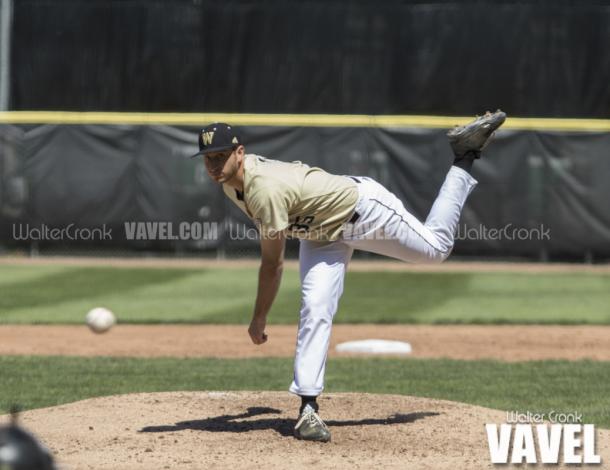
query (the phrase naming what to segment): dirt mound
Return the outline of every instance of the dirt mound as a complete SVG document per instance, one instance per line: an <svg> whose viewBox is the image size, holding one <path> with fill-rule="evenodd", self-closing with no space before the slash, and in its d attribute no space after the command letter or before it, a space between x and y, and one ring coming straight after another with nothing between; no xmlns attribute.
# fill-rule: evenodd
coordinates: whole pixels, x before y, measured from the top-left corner
<svg viewBox="0 0 610 470"><path fill-rule="evenodd" d="M31 430L53 450L65 469L129 469L282 468L330 468L367 469L372 468L455 469L491 468L484 424L505 422L505 412L445 401L394 395L342 394L324 394L320 401L322 415L332 431L332 442L327 444L298 441L291 436L299 399L283 392L180 392L173 393L139 394L97 398L51 408L23 412L21 423ZM604 463L610 461L610 431L598 430L598 450Z"/></svg>

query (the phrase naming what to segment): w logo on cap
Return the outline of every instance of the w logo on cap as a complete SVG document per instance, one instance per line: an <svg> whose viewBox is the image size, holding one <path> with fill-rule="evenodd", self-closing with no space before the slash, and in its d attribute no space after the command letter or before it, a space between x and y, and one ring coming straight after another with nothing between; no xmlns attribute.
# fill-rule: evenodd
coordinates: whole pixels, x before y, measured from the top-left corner
<svg viewBox="0 0 610 470"><path fill-rule="evenodd" d="M198 136L199 151L191 157L194 157L208 153L214 153L228 150L232 148L235 150L241 143L241 138L235 129L233 129L230 125L223 123L214 123L207 126L201 130Z"/></svg>
<svg viewBox="0 0 610 470"><path fill-rule="evenodd" d="M214 135L214 131L210 131L206 132L203 132L202 135L202 140L204 145L211 145Z"/></svg>

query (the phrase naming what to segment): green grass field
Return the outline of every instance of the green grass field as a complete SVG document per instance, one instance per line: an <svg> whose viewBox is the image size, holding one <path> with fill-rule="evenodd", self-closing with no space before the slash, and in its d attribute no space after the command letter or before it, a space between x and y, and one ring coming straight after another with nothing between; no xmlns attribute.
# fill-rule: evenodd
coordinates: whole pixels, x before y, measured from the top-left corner
<svg viewBox="0 0 610 470"><path fill-rule="evenodd" d="M0 265L0 323L82 324L86 312L92 307L105 306L115 311L121 323L249 323L256 290L257 269L237 269L126 268ZM610 274L455 273L353 272L348 275L336 323L489 323L610 324ZM610 362L576 361L544 361L513 363L450 360L337 358L329 361L326 377L327 391L407 394L452 400L506 410L583 412L586 421L610 428ZM181 390L286 390L292 374L292 359L157 359L0 356L0 409L7 410L10 404L19 403L28 409L55 405L95 396L126 393ZM298 272L288 269L268 322L273 323L297 323L300 302Z"/></svg>
<svg viewBox="0 0 610 470"><path fill-rule="evenodd" d="M92 307L105 306L113 310L122 323L249 323L256 291L257 270L251 268L239 269L123 268L1 265L0 273L0 323L82 323L85 313ZM338 323L514 323L610 324L610 278L609 274L461 273L353 272L347 275L345 290L336 319ZM269 318L269 323L296 323L300 304L298 272L286 269L281 289Z"/></svg>
<svg viewBox="0 0 610 470"><path fill-rule="evenodd" d="M610 363L587 361L538 361L519 363L505 363L494 361L475 361L404 359L341 359L331 359L327 365L326 392L360 392L402 394L452 400L499 409L539 412L559 411L564 412L578 411L583 413L584 422L610 428ZM139 359L52 357L0 357L0 408L7 409L10 404L19 403L27 409L56 405L96 396L142 392L193 390L271 390L286 391L292 376L292 359Z"/></svg>

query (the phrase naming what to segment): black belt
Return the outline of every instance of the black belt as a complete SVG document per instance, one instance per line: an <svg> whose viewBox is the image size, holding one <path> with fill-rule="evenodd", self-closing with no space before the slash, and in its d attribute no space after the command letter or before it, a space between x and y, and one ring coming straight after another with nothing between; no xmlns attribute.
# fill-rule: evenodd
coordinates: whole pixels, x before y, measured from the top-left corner
<svg viewBox="0 0 610 470"><path fill-rule="evenodd" d="M354 212L348 223L353 224L359 219L360 215L359 213L355 212ZM348 177L353 180L357 183L361 183L361 182L358 178L351 176Z"/></svg>
<svg viewBox="0 0 610 470"><path fill-rule="evenodd" d="M356 223L360 216L360 214L358 212L354 212L352 216L348 222L348 223L352 224Z"/></svg>

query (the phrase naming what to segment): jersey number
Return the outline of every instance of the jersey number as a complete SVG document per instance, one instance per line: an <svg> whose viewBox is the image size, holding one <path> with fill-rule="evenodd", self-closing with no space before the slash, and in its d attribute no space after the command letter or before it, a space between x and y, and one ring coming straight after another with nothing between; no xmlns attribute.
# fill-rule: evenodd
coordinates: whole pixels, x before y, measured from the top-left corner
<svg viewBox="0 0 610 470"><path fill-rule="evenodd" d="M288 228L289 231L296 231L300 230L309 231L310 225L314 220L314 216L297 216L292 224Z"/></svg>

